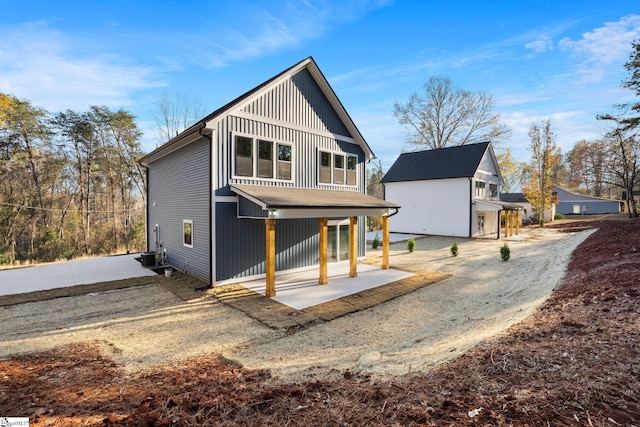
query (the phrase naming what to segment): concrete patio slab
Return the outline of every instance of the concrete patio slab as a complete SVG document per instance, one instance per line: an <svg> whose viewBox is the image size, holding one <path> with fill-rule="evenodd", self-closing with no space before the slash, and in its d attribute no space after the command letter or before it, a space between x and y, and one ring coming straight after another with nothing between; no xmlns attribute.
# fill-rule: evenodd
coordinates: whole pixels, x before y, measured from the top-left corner
<svg viewBox="0 0 640 427"><path fill-rule="evenodd" d="M300 310L346 296L350 295L412 276L413 273L393 269L383 270L379 267L363 264L358 264L358 276L354 278L349 278L349 262L330 263L328 267L328 285L318 285L318 268L292 273L276 275L276 296L272 299L293 308ZM265 294L266 283L264 279L239 283L243 286L261 295Z"/></svg>
<svg viewBox="0 0 640 427"><path fill-rule="evenodd" d="M139 254L130 254L128 255L110 256L30 266L12 269L0 270L0 295L11 295L29 292L47 290L64 287L126 279L136 277L157 275L152 270L143 268L135 259Z"/></svg>

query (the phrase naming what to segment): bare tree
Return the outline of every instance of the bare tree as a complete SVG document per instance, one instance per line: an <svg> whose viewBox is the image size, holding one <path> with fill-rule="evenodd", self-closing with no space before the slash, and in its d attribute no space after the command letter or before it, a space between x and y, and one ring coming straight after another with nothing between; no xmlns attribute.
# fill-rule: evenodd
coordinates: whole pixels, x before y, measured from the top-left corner
<svg viewBox="0 0 640 427"><path fill-rule="evenodd" d="M186 129L204 116L204 108L199 101L183 95L174 95L163 93L155 104L152 113L156 127L154 131L157 141L162 144L166 142L177 135L182 131Z"/></svg>
<svg viewBox="0 0 640 427"><path fill-rule="evenodd" d="M456 88L448 78L440 77L431 77L425 85L423 94L413 93L406 103L396 102L394 106L394 114L409 131L408 140L410 144L436 149L448 146L454 146L487 141L499 142L510 137L510 130L500 123L500 116L492 111L494 104L492 97L488 94L481 92L476 93Z"/></svg>

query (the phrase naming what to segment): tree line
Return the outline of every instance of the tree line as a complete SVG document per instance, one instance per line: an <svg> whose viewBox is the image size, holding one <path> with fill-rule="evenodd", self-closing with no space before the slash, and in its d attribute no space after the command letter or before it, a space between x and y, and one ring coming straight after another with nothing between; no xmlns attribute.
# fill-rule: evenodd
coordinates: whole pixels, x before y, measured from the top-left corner
<svg viewBox="0 0 640 427"><path fill-rule="evenodd" d="M52 113L34 105L29 101L0 93L0 265L28 262L44 262L90 255L143 250L145 246L145 199L146 193L145 170L136 162L143 154L139 142L141 135L133 115L124 110L113 111L104 106L92 106L84 113L70 110Z"/></svg>

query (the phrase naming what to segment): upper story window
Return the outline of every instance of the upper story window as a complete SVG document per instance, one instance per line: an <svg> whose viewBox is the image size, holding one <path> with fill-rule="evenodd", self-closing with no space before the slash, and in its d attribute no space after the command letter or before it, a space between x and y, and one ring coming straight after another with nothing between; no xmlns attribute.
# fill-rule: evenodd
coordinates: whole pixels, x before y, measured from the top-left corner
<svg viewBox="0 0 640 427"><path fill-rule="evenodd" d="M235 144L235 154L234 175L240 177L252 177L263 179L291 180L292 174L292 146L288 144L236 135L234 140Z"/></svg>
<svg viewBox="0 0 640 427"><path fill-rule="evenodd" d="M291 174L292 152L292 146L285 144L278 144L278 153L277 176L278 179L291 180Z"/></svg>
<svg viewBox="0 0 640 427"><path fill-rule="evenodd" d="M273 178L274 174L273 153L273 142L269 141L262 140L258 140L258 172L257 176L261 178Z"/></svg>
<svg viewBox="0 0 640 427"><path fill-rule="evenodd" d="M484 198L485 196L485 187L486 185L484 181L476 181L475 184L475 196L477 197Z"/></svg>
<svg viewBox="0 0 640 427"><path fill-rule="evenodd" d="M242 176L253 176L253 140L250 138L240 136L236 136L235 145L235 175Z"/></svg>
<svg viewBox="0 0 640 427"><path fill-rule="evenodd" d="M332 161L331 163L332 158L331 153L325 152L320 152L320 170L319 183L332 183L332 172L331 167Z"/></svg>
<svg viewBox="0 0 640 427"><path fill-rule="evenodd" d="M490 183L489 186L489 191L491 200L492 199L497 199L498 197L498 185L494 183Z"/></svg>
<svg viewBox="0 0 640 427"><path fill-rule="evenodd" d="M319 151L319 173L318 182L324 184L329 184L357 186L357 156L341 153L333 153L325 151Z"/></svg>
<svg viewBox="0 0 640 427"><path fill-rule="evenodd" d="M347 185L353 186L357 185L357 175L356 171L357 159L355 156L348 156L347 159Z"/></svg>
<svg viewBox="0 0 640 427"><path fill-rule="evenodd" d="M345 155L334 154L334 183L342 185L344 184L345 176Z"/></svg>

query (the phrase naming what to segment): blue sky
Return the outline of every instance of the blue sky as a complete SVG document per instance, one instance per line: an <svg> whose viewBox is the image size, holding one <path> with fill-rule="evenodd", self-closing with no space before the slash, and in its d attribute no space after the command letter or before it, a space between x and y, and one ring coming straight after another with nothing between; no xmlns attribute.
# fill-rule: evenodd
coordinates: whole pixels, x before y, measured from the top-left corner
<svg viewBox="0 0 640 427"><path fill-rule="evenodd" d="M208 113L306 57L312 55L386 170L405 147L406 132L393 115L394 101L406 101L412 92L420 91L430 76L449 77L457 88L491 93L504 123L514 132L508 144L517 160L529 161L527 131L533 122L549 118L558 144L565 153L580 139L596 139L604 130L594 115L613 111L613 104L635 100L633 93L619 86L628 75L623 67L631 51L631 41L640 39L640 8L635 1L410 1L361 0L291 1L156 1L0 1L0 92L10 93L52 111L71 109L84 112L92 105L106 105L113 109L123 108L135 114L145 135L141 141L146 152L156 147L151 110L161 93L188 96L203 105Z"/></svg>

